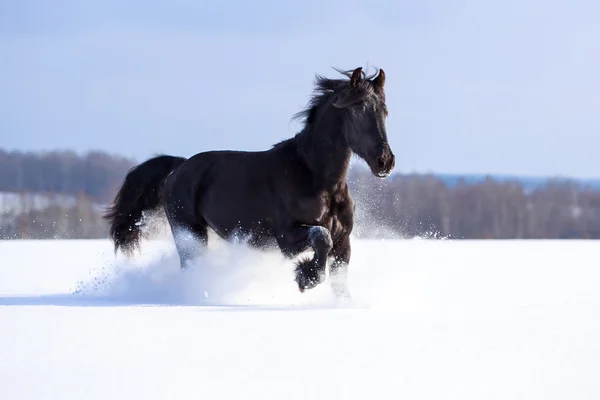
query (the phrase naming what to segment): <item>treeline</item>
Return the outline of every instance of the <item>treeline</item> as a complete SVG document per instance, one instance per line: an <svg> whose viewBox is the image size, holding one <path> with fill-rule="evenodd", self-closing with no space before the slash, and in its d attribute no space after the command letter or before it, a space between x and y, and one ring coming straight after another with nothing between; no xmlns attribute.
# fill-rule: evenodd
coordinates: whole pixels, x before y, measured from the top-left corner
<svg viewBox="0 0 600 400"><path fill-rule="evenodd" d="M357 228L357 233L369 237L382 233L387 236L416 237L442 237L460 239L600 239L600 191L569 180L549 180L544 184L528 191L519 181L498 181L489 178L476 183L459 182L451 186L432 175L397 175L388 180L375 180L363 171L354 174L352 181L357 204L359 219L366 222Z"/></svg>
<svg viewBox="0 0 600 400"><path fill-rule="evenodd" d="M107 237L108 227L101 217L105 207L94 203L89 197L82 193L75 196L58 195L54 193L36 194L22 192L17 194L3 193L0 197L0 221L0 239L52 239L56 238L67 239L82 239L103 238Z"/></svg>
<svg viewBox="0 0 600 400"><path fill-rule="evenodd" d="M112 199L126 173L135 164L133 160L99 151L95 151L80 155L72 151L26 152L0 150L0 239L33 238L102 238L107 236L108 229L101 217L105 207Z"/></svg>
<svg viewBox="0 0 600 400"><path fill-rule="evenodd" d="M549 180L546 184L530 190L519 182L501 181L489 179L473 183L461 182L451 183L432 175L411 175L395 174L387 180L376 179L364 168L354 166L349 177L350 188L357 204L355 233L360 237L422 237L463 239L562 238L600 238L600 190L582 186L572 181ZM100 152L94 152L83 155L68 151L39 154L0 151L0 238L105 238L109 229L101 216L134 161Z"/></svg>
<svg viewBox="0 0 600 400"><path fill-rule="evenodd" d="M98 151L90 152L84 155L79 155L72 151L54 151L41 153L9 151L0 150L0 191L4 192L53 193L76 195L83 194L91 200L97 202L109 202L121 179L135 161L130 159L112 155Z"/></svg>

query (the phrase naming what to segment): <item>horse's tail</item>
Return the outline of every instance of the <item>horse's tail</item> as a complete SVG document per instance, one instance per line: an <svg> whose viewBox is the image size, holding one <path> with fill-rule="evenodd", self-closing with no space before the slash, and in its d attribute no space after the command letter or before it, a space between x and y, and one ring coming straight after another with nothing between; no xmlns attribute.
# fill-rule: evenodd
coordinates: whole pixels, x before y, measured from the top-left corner
<svg viewBox="0 0 600 400"><path fill-rule="evenodd" d="M120 248L126 253L131 253L139 244L141 237L141 229L139 225L143 211L157 208L162 203L162 188L167 176L184 162L186 158L164 155L159 155L144 162L129 170L122 185L116 195L112 206L108 208L104 218L109 221L110 226L109 235L114 244L114 251L117 252Z"/></svg>

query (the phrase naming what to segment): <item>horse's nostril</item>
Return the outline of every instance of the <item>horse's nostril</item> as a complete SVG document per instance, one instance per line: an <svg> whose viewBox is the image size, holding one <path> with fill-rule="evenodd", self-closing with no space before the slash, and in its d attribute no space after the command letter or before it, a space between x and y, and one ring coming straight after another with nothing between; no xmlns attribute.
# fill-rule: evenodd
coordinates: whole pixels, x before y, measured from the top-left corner
<svg viewBox="0 0 600 400"><path fill-rule="evenodd" d="M385 161L384 157L379 157L378 160L378 165L380 169L383 169L385 166Z"/></svg>

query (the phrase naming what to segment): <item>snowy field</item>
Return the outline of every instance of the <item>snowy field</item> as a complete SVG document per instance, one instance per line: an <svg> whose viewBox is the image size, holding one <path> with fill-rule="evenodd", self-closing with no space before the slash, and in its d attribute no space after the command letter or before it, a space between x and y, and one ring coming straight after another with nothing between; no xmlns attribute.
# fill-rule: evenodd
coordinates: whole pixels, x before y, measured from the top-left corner
<svg viewBox="0 0 600 400"><path fill-rule="evenodd" d="M301 296L292 279L292 267L276 254L258 254L239 244L214 246L206 257L185 273L178 270L170 242L144 242L145 252L137 262L114 258L109 241L0 241L0 399L276 399L280 400L303 399L478 399L600 399L600 241L447 241L441 240L367 241L354 239L350 281L353 303L342 307L333 303L327 284Z"/></svg>

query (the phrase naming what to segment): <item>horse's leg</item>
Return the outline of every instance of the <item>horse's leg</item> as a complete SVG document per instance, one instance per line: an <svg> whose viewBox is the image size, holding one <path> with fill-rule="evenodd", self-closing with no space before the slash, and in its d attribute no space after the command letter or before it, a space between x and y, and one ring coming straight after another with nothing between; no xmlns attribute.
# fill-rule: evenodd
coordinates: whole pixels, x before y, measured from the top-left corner
<svg viewBox="0 0 600 400"><path fill-rule="evenodd" d="M180 268L185 269L187 262L196 258L202 254L202 249L205 248L208 242L208 236L207 225L203 218L193 221L189 217L184 219L181 214L179 215L173 212L169 212L169 208L165 207L166 213L174 240L176 249L180 259Z"/></svg>
<svg viewBox="0 0 600 400"><path fill-rule="evenodd" d="M206 247L208 240L207 228L205 224L187 224L179 223L174 226L172 224L172 232L175 240L175 244L180 260L180 265L182 269L187 268L187 262L192 260L198 257L202 254L202 250Z"/></svg>
<svg viewBox="0 0 600 400"><path fill-rule="evenodd" d="M300 225L295 225L287 229L280 231L277 237L279 246L286 257L291 258L303 251L309 246L314 250L314 255L312 259L307 259L301 260L297 263L296 272L296 281L301 292L315 287L323 281L325 274L327 259L333 245L330 233L326 228L320 226Z"/></svg>
<svg viewBox="0 0 600 400"><path fill-rule="evenodd" d="M336 243L331 252L333 259L330 268L330 283L333 292L338 299L350 300L350 294L348 286L348 267L351 255L351 248L349 235L343 238L343 239Z"/></svg>

